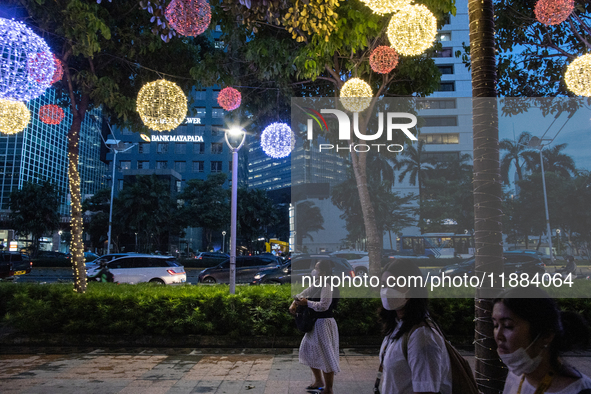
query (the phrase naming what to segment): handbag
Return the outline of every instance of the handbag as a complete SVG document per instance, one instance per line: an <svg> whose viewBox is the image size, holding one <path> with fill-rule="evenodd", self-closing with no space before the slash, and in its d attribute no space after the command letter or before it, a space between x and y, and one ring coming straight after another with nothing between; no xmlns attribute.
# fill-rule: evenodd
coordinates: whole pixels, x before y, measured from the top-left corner
<svg viewBox="0 0 591 394"><path fill-rule="evenodd" d="M296 326L298 330L304 333L311 331L313 328L317 319L315 316L315 312L310 308L306 305L298 305L296 309L295 320Z"/></svg>

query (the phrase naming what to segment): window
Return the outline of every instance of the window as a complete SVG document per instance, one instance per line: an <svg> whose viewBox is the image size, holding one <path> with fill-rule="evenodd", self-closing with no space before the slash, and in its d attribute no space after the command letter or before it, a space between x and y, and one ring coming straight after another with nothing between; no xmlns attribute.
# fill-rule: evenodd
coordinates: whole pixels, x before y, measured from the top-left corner
<svg viewBox="0 0 591 394"><path fill-rule="evenodd" d="M440 58L445 58L452 57L453 55L453 49L450 47L445 47L435 53L435 57Z"/></svg>
<svg viewBox="0 0 591 394"><path fill-rule="evenodd" d="M138 150L140 154L149 154L150 152L150 143L140 143L138 146Z"/></svg>
<svg viewBox="0 0 591 394"><path fill-rule="evenodd" d="M168 167L168 162L166 161L157 161L156 164L156 169L167 169Z"/></svg>
<svg viewBox="0 0 591 394"><path fill-rule="evenodd" d="M457 126L457 117L455 116L443 116L439 117L423 117L423 118L425 122L424 127L440 127L453 126Z"/></svg>
<svg viewBox="0 0 591 394"><path fill-rule="evenodd" d="M453 65L437 65L438 68L441 74L446 75L453 74L454 72L454 70Z"/></svg>
<svg viewBox="0 0 591 394"><path fill-rule="evenodd" d="M157 153L161 154L165 154L168 153L168 143L158 143L157 148Z"/></svg>
<svg viewBox="0 0 591 394"><path fill-rule="evenodd" d="M446 162L459 159L459 153L461 152L427 152L423 153L424 156L426 161L445 162Z"/></svg>
<svg viewBox="0 0 591 394"><path fill-rule="evenodd" d="M194 133L195 135L199 135L203 136L204 135L206 131L206 127L204 126L194 126Z"/></svg>
<svg viewBox="0 0 591 394"><path fill-rule="evenodd" d="M220 161L211 161L211 172L213 173L222 172L222 162Z"/></svg>
<svg viewBox="0 0 591 394"><path fill-rule="evenodd" d="M211 153L214 154L222 154L223 150L223 144L221 143L211 143Z"/></svg>
<svg viewBox="0 0 591 394"><path fill-rule="evenodd" d="M224 48L224 41L215 41L214 46L216 49L220 49Z"/></svg>
<svg viewBox="0 0 591 394"><path fill-rule="evenodd" d="M138 161L137 163L138 167L136 168L141 169L149 169L149 161Z"/></svg>
<svg viewBox="0 0 591 394"><path fill-rule="evenodd" d="M204 172L204 162L202 161L193 161L192 166L192 172L196 173L203 172Z"/></svg>
<svg viewBox="0 0 591 394"><path fill-rule="evenodd" d="M206 108L196 108L196 116L199 117L205 117L206 115Z"/></svg>
<svg viewBox="0 0 591 394"><path fill-rule="evenodd" d="M223 118L224 116L224 110L220 108L213 108L212 111L212 117L215 118Z"/></svg>
<svg viewBox="0 0 591 394"><path fill-rule="evenodd" d="M202 91L196 91L194 94L194 96L196 100L206 100L207 92L204 90L200 90Z"/></svg>
<svg viewBox="0 0 591 394"><path fill-rule="evenodd" d="M459 144L459 133L442 133L440 134L420 134L418 138L426 143L424 144Z"/></svg>
<svg viewBox="0 0 591 394"><path fill-rule="evenodd" d="M186 143L175 143L175 154L185 154L186 152Z"/></svg>
<svg viewBox="0 0 591 394"><path fill-rule="evenodd" d="M441 82L440 85L438 92L439 91L443 92L448 91L455 91L455 82L451 81L449 82Z"/></svg>
<svg viewBox="0 0 591 394"><path fill-rule="evenodd" d="M175 183L175 188L177 193L180 193L181 191L181 181L177 180Z"/></svg>
<svg viewBox="0 0 591 394"><path fill-rule="evenodd" d="M130 170L131 168L131 161L120 161L120 169L123 170Z"/></svg>
<svg viewBox="0 0 591 394"><path fill-rule="evenodd" d="M196 154L204 154L204 143L194 143L193 148L193 153Z"/></svg>
<svg viewBox="0 0 591 394"><path fill-rule="evenodd" d="M439 42L440 41L442 42L447 41L451 41L451 32L440 32L438 35Z"/></svg>
<svg viewBox="0 0 591 394"><path fill-rule="evenodd" d="M186 171L186 162L184 161L175 161L175 171L181 173Z"/></svg>
<svg viewBox="0 0 591 394"><path fill-rule="evenodd" d="M216 25L215 27L215 31L217 32L221 32L222 30L220 25Z"/></svg>
<svg viewBox="0 0 591 394"><path fill-rule="evenodd" d="M221 131L220 131L218 127L212 127L211 131L211 135L213 136L217 136L221 134L223 132Z"/></svg>
<svg viewBox="0 0 591 394"><path fill-rule="evenodd" d="M417 100L417 109L421 110L430 109L456 109L456 99L426 99L424 100Z"/></svg>
<svg viewBox="0 0 591 394"><path fill-rule="evenodd" d="M124 183L124 181L122 180L118 180L118 189L119 191L123 189Z"/></svg>
<svg viewBox="0 0 591 394"><path fill-rule="evenodd" d="M229 161L229 171L232 172L233 170L233 168L232 161Z"/></svg>
<svg viewBox="0 0 591 394"><path fill-rule="evenodd" d="M450 22L451 18L449 13L447 14L445 14L443 20L445 25L450 24Z"/></svg>

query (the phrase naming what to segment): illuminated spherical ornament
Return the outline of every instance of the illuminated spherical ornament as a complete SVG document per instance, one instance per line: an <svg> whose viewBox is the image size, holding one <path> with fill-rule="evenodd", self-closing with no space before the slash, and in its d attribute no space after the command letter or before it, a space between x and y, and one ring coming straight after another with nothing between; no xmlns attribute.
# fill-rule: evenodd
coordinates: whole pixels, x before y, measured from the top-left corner
<svg viewBox="0 0 591 394"><path fill-rule="evenodd" d="M369 106L373 97L373 93L371 87L364 81L358 78L352 78L345 83L341 89L340 94L340 99L344 108L352 112L361 112Z"/></svg>
<svg viewBox="0 0 591 394"><path fill-rule="evenodd" d="M369 59L370 65L373 71L382 74L386 74L393 70L398 63L399 58L397 52L393 48L385 46L379 46L371 54Z"/></svg>
<svg viewBox="0 0 591 394"><path fill-rule="evenodd" d="M21 102L8 100L4 99L0 99L0 133L7 134L14 134L20 132L26 128L30 120L30 113L25 104Z"/></svg>
<svg viewBox="0 0 591 394"><path fill-rule="evenodd" d="M381 15L394 12L403 8L411 3L411 0L361 0L367 6L375 13Z"/></svg>
<svg viewBox="0 0 591 394"><path fill-rule="evenodd" d="M211 8L207 0L172 0L166 9L165 14L167 20L177 33L186 36L196 36L203 33L209 26L211 18Z"/></svg>
<svg viewBox="0 0 591 394"><path fill-rule="evenodd" d="M565 75L565 81L569 90L570 90L577 95L591 97L591 54L587 54L577 58L571 63L567 67Z"/></svg>
<svg viewBox="0 0 591 394"><path fill-rule="evenodd" d="M56 125L60 123L64 119L65 115L63 109L56 105L50 104L52 105L45 105L40 108L39 113L39 117L41 121L47 124Z"/></svg>
<svg viewBox="0 0 591 394"><path fill-rule="evenodd" d="M51 84L53 84L61 80L63 76L63 68L61 60L57 59L54 54L53 59L54 57L54 63L55 71L52 79Z"/></svg>
<svg viewBox="0 0 591 394"><path fill-rule="evenodd" d="M556 25L565 21L570 15L574 9L574 0L537 0L535 7L534 12L538 21L546 25Z"/></svg>
<svg viewBox="0 0 591 394"><path fill-rule="evenodd" d="M422 5L409 5L392 16L387 30L387 34L391 45L400 54L406 56L414 56L419 55L432 46L436 36L437 22L435 17L428 8Z"/></svg>
<svg viewBox="0 0 591 394"><path fill-rule="evenodd" d="M261 146L264 152L269 156L275 158L283 158L288 156L295 146L295 136L289 126L284 123L272 123L263 130L261 137Z"/></svg>
<svg viewBox="0 0 591 394"><path fill-rule="evenodd" d="M51 52L45 41L22 23L0 18L0 98L15 101L26 101L37 98L44 93L51 83L55 68Z"/></svg>
<svg viewBox="0 0 591 394"><path fill-rule="evenodd" d="M157 81L148 83L141 88L138 94L136 108L142 120L146 126L154 130L161 131L169 131L179 126L185 119L187 112L187 99L180 87L173 82L162 79Z"/></svg>
<svg viewBox="0 0 591 394"><path fill-rule="evenodd" d="M232 111L236 109L240 106L241 102L241 93L237 90L231 87L226 87L219 92L217 100L219 105L227 111Z"/></svg>

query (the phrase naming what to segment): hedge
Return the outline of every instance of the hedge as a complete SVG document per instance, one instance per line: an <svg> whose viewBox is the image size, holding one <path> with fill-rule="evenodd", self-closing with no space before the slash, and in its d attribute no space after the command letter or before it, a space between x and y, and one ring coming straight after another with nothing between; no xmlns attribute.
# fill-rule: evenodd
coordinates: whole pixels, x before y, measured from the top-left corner
<svg viewBox="0 0 591 394"><path fill-rule="evenodd" d="M244 336L264 336L269 337L302 336L295 328L292 316L287 312L292 299L289 285L237 286L235 295L230 295L227 286L159 286L150 284L126 285L89 283L86 294L78 294L73 291L71 284L38 284L0 283L0 314L2 324L28 335L40 334L129 335L167 335L171 334L227 336L233 338ZM380 303L380 299L342 299L335 315L341 336L380 336L380 326L375 315ZM446 333L451 333L455 337L472 338L474 330L474 299L431 299L430 305L435 318ZM587 320L591 322L591 299L564 299L559 301L563 308L582 313Z"/></svg>

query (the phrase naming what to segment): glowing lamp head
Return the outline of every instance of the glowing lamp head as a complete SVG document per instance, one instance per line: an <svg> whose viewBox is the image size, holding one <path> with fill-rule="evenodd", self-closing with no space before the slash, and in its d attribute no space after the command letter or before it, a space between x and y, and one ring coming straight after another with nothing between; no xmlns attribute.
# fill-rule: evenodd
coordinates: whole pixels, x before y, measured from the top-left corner
<svg viewBox="0 0 591 394"><path fill-rule="evenodd" d="M352 78L345 83L341 89L340 94L340 100L344 108L352 112L361 112L368 108L373 97L373 93L371 87L364 81L358 78Z"/></svg>
<svg viewBox="0 0 591 394"><path fill-rule="evenodd" d="M229 136L230 135L236 137L237 137L241 136L244 132L244 130L239 126L233 126L228 129Z"/></svg>
<svg viewBox="0 0 591 394"><path fill-rule="evenodd" d="M437 25L437 21L435 17L428 8L423 5L409 5L392 16L387 29L387 35L391 45L400 54L404 56L414 56L419 55L433 45L436 37Z"/></svg>

